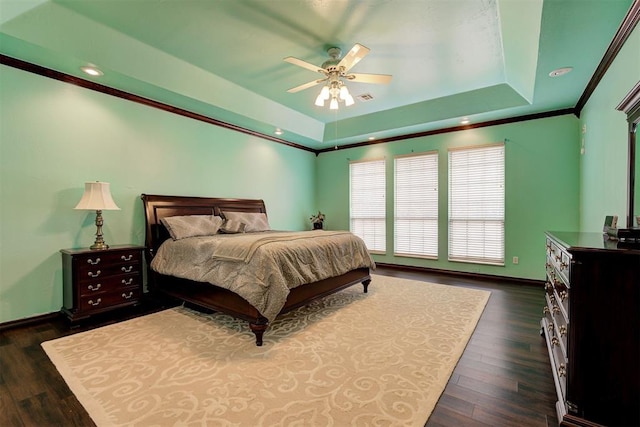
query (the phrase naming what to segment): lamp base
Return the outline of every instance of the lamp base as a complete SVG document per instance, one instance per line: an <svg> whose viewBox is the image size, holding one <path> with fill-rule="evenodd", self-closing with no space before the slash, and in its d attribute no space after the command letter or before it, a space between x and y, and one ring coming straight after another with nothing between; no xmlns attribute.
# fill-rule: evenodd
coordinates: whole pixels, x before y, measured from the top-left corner
<svg viewBox="0 0 640 427"><path fill-rule="evenodd" d="M93 250L104 250L110 248L108 247L110 246L103 242L97 242L97 240L92 246L91 244L90 249Z"/></svg>
<svg viewBox="0 0 640 427"><path fill-rule="evenodd" d="M96 219L95 223L97 228L96 233L96 239L93 245L89 246L91 250L102 250L110 248L104 241L102 232L103 220L102 214L102 210L96 210Z"/></svg>

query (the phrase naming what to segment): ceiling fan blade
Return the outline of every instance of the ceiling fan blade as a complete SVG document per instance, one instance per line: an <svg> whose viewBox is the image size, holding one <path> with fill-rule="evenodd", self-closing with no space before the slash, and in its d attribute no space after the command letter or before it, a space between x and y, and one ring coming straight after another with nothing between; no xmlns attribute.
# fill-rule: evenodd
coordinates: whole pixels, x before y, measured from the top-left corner
<svg viewBox="0 0 640 427"><path fill-rule="evenodd" d="M360 44L356 43L352 48L337 65L337 68L344 67L344 72L346 72L354 66L370 52L370 49Z"/></svg>
<svg viewBox="0 0 640 427"><path fill-rule="evenodd" d="M288 93L295 93L306 89L314 86L323 82L327 80L326 78L324 79L315 80L287 90Z"/></svg>
<svg viewBox="0 0 640 427"><path fill-rule="evenodd" d="M284 61L312 71L324 74L326 74L326 70L323 69L323 68L297 58L291 57L285 57Z"/></svg>
<svg viewBox="0 0 640 427"><path fill-rule="evenodd" d="M359 74L350 74L344 77L351 81L362 83L387 84L391 81L392 77L391 75L379 74Z"/></svg>

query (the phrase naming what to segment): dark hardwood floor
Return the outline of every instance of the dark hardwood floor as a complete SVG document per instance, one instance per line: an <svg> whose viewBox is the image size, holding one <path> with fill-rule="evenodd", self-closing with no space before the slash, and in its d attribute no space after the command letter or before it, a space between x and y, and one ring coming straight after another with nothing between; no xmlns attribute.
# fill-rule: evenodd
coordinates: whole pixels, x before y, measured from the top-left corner
<svg viewBox="0 0 640 427"><path fill-rule="evenodd" d="M493 292L477 327L444 392L426 425L430 427L443 426L557 426L555 407L556 397L544 338L539 335L539 326L544 300L542 287L507 282L386 268L378 268L375 273L384 275L487 290ZM147 303L144 307L128 314L120 313L97 319L71 331L62 318L0 330L0 426L95 426L42 349L41 342L160 309L157 304Z"/></svg>

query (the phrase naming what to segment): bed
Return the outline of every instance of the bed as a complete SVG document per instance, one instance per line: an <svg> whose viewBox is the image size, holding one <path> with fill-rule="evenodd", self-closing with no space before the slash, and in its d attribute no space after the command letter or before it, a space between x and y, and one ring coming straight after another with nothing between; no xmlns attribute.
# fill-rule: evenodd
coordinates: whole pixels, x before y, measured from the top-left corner
<svg viewBox="0 0 640 427"><path fill-rule="evenodd" d="M145 215L145 240L149 291L156 295L172 298L248 321L250 329L255 335L256 345L261 346L270 321L279 315L356 284L362 283L365 294L371 281L370 271L375 265L362 241L348 232L310 231L302 237L285 232L245 233L230 235L201 236L178 240L172 238L166 225L169 218L213 215L218 216L245 215L267 215L264 200L155 195L141 194ZM301 272L288 270L281 274L292 282L287 284L286 298L281 305L264 307L263 299L269 303L280 298L281 290L275 293L278 297L262 297L256 301L245 294L248 282L256 280L259 293L265 287L282 288L280 272L257 277L249 268L254 259L261 259L263 263L277 263L280 255L269 258L266 248L288 247L293 249L297 245L319 245L326 241L328 245L333 245L333 239L349 239L349 256L337 256L328 262L337 273L314 280L308 270L315 270L309 261L304 261L309 253L323 251L307 248L300 249L301 253L292 258L302 259L300 267L292 267L290 253L282 264L282 269L300 268ZM198 265L185 267L174 273L165 263L178 265L177 258L207 260L214 257L216 264L203 274ZM232 258L239 253L220 252L225 243L249 238L255 234L259 243L253 243L251 250L244 250L237 259ZM185 249L187 242L196 241L197 249ZM212 247L222 257L210 256L209 251ZM238 280L239 285L232 281Z"/></svg>

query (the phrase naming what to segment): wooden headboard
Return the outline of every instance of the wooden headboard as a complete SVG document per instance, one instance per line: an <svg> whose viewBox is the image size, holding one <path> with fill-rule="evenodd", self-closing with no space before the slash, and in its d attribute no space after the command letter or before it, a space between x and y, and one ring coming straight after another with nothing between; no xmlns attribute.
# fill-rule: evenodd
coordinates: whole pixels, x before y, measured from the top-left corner
<svg viewBox="0 0 640 427"><path fill-rule="evenodd" d="M206 198L200 197L155 195L141 194L145 213L145 244L149 262L155 254L158 248L170 235L160 221L164 217L187 215L220 215L222 211L251 212L266 213L266 208L263 200L259 199Z"/></svg>

